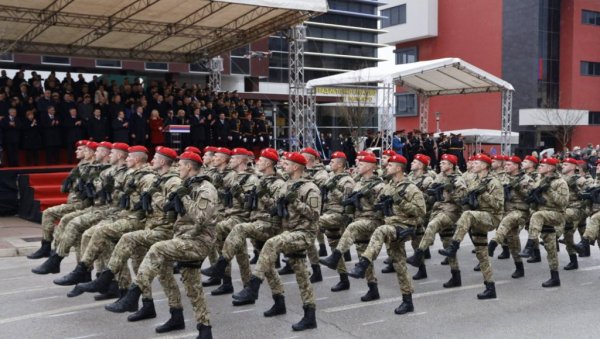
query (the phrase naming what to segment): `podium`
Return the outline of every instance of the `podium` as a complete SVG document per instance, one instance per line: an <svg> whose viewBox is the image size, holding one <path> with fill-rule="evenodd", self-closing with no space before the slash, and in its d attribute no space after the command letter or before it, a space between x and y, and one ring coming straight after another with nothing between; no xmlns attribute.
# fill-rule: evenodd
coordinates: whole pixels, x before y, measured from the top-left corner
<svg viewBox="0 0 600 339"><path fill-rule="evenodd" d="M171 147L178 150L178 153L181 153L183 150L183 139L185 135L190 133L190 125L168 125L163 129L163 133L165 133L165 138L169 140Z"/></svg>

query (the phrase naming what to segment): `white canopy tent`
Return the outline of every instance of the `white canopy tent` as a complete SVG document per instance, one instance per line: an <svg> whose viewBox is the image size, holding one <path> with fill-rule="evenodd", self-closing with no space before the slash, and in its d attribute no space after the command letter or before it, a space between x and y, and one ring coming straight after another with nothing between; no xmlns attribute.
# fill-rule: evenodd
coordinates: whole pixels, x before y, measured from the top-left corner
<svg viewBox="0 0 600 339"><path fill-rule="evenodd" d="M440 59L382 67L372 67L307 81L307 88L312 89L319 87L344 87L363 84L376 83L383 92L379 99L379 130L395 130L394 105L394 85L399 85L418 95L420 100L420 107L419 114L421 131L428 131L428 110L429 96L500 92L502 95L502 121L501 136L502 153L510 154L511 136L512 97L515 88L509 83L458 58L444 58ZM389 148L390 144L383 147ZM313 96L316 91L312 90Z"/></svg>

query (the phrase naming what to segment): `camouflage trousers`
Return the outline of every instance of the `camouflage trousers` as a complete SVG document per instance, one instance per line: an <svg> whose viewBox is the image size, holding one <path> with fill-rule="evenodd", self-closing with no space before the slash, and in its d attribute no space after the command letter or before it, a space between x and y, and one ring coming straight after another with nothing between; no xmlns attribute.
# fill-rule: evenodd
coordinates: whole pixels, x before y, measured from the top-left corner
<svg viewBox="0 0 600 339"><path fill-rule="evenodd" d="M246 218L234 215L217 222L216 227L216 239L215 243L216 249L219 255L222 255L222 249L225 241L231 231L236 225L247 222ZM227 267L225 272L225 276L231 277L231 262Z"/></svg>
<svg viewBox="0 0 600 339"><path fill-rule="evenodd" d="M65 215L69 213L77 210L81 207L81 203L67 203L51 207L43 211L41 223L42 227L42 236L43 240L49 241L53 241L53 236L57 222Z"/></svg>
<svg viewBox="0 0 600 339"><path fill-rule="evenodd" d="M102 207L90 207L83 210L70 213L63 217L59 223L60 233L55 239L55 244L56 252L59 256L66 257L72 246L76 248L77 261L80 261L80 246L82 234L89 228L103 219L106 215L110 213L110 209L107 205Z"/></svg>
<svg viewBox="0 0 600 339"><path fill-rule="evenodd" d="M499 244L507 244L514 261L515 262L523 262L519 254L521 250L521 245L519 235L520 232L524 227L529 217L529 212L521 210L514 210L506 213L500 223L493 239Z"/></svg>
<svg viewBox="0 0 600 339"><path fill-rule="evenodd" d="M587 239L591 242L598 239L598 237L600 229L600 212L597 212L591 216L588 220L586 226L585 232L583 236L583 237ZM600 243L599 241L599 245L600 247Z"/></svg>
<svg viewBox="0 0 600 339"><path fill-rule="evenodd" d="M148 230L139 230L124 234L117 243L110 257L107 267L118 277L119 286L127 286L130 282L130 278L128 274L120 274L124 271L130 271L126 263L131 257L134 274L137 274L140 265L149 248L155 243L165 240L171 239L173 235L171 232Z"/></svg>
<svg viewBox="0 0 600 339"><path fill-rule="evenodd" d="M335 212L327 212L320 216L318 223L318 229L326 235L329 246L333 249L336 248L347 224L349 220L347 216L341 213ZM319 264L319 258L317 248L313 245L307 251L310 264L313 265ZM346 266L344 260L340 260L338 264L337 271L340 273L346 273Z"/></svg>
<svg viewBox="0 0 600 339"><path fill-rule="evenodd" d="M544 246L547 252L547 258L549 266L551 270L558 270L559 265L556 244L556 231L563 227L565 220L564 214L556 211L537 211L532 213L529 226L529 239L537 240L541 237L544 243Z"/></svg>
<svg viewBox="0 0 600 339"><path fill-rule="evenodd" d="M586 216L583 209L573 208L566 208L564 228L557 229L556 235L558 239L563 234L566 247L567 252L569 255L573 255L577 254L577 253L574 247L574 234L582 220L585 220Z"/></svg>
<svg viewBox="0 0 600 339"><path fill-rule="evenodd" d="M193 261L202 262L206 257L211 247L210 244L198 239L187 239L175 238L170 240L160 241L151 246L144 258L139 268L135 281L142 291L143 298L152 298L152 294L151 285L154 278L158 275L162 286L169 300L169 306L175 308L182 308L179 289L173 275L173 271L172 266L174 261L188 262ZM195 313L196 321L206 325L210 325L209 313L207 307L200 279L200 275L197 268L187 267L182 267L181 272L181 278L187 295L190 300Z"/></svg>
<svg viewBox="0 0 600 339"><path fill-rule="evenodd" d="M225 241L222 250L222 256L230 262L235 256L239 266L241 278L244 285L250 280L251 273L247 250L247 243L246 239L250 238L255 241L257 249L261 250L267 240L280 232L280 228L275 224L264 221L258 220L250 223L242 223L234 226Z"/></svg>
<svg viewBox="0 0 600 339"><path fill-rule="evenodd" d="M386 225L381 225L373 233L370 241L366 249L362 254L364 258L368 259L371 263L376 259L385 243L388 251L388 254L391 259L396 272L397 277L400 288L402 294L412 294L414 290L412 279L409 274L407 269L406 258L405 241L398 241L396 238L396 231L397 227L405 228L404 226Z"/></svg>
<svg viewBox="0 0 600 339"><path fill-rule="evenodd" d="M88 243L84 252L81 260L86 266L90 267L94 261L102 255L105 255L108 249L112 249L113 245L117 243L123 234L141 229L144 227L145 219L140 219L134 215L122 218L115 220L106 220L99 223Z"/></svg>
<svg viewBox="0 0 600 339"><path fill-rule="evenodd" d="M377 219L371 219L359 218L348 225L344 231L340 239L336 249L343 253L349 250L353 243L355 244L358 255L361 256L365 249L366 249L372 235L376 228L382 224L381 220ZM367 270L365 275L366 281L376 283L377 279L374 274L372 263Z"/></svg>
<svg viewBox="0 0 600 339"><path fill-rule="evenodd" d="M261 279L265 279L273 281L281 281L275 268L275 260L277 260L279 253L284 253L289 258L288 262L294 270L302 301L305 306L315 307L315 300L313 288L311 283L303 252L315 242L315 235L302 231L284 231L284 232L268 239L262 249L256 266L254 275ZM270 284L273 295L283 294L283 285L273 286L271 281Z"/></svg>
<svg viewBox="0 0 600 339"><path fill-rule="evenodd" d="M442 240L442 244L444 248L448 247L454 234L454 226L459 216L454 213L444 213L440 212L433 215L428 223L421 241L418 247L419 248L424 251L434 243L435 235L439 233L440 239ZM457 259L454 257L448 257L449 266L453 270L459 270L459 265Z"/></svg>
<svg viewBox="0 0 600 339"><path fill-rule="evenodd" d="M493 229L497 224L494 220L492 214L484 211L464 211L457 222L457 228L454 235L453 240L461 242L467 233L470 235L472 242L475 247L475 253L478 260L483 277L485 282L494 282L491 264L488 253L487 242L487 235L489 231Z"/></svg>
<svg viewBox="0 0 600 339"><path fill-rule="evenodd" d="M431 217L431 213L430 206L427 206L427 211L423 224L419 225L415 228L415 235L412 239L411 242L411 246L414 250L418 249L422 239L424 238L426 228Z"/></svg>

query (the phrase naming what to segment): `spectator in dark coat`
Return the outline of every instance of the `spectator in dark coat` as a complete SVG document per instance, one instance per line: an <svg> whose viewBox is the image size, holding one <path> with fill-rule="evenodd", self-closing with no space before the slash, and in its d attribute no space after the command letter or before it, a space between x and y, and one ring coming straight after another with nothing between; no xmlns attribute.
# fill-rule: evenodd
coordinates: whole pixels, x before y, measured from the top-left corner
<svg viewBox="0 0 600 339"><path fill-rule="evenodd" d="M225 113L219 113L219 119L213 121L213 126L214 132L213 134L215 138L216 146L223 147L227 147L229 142L228 138L230 135L228 122L225 117Z"/></svg>
<svg viewBox="0 0 600 339"><path fill-rule="evenodd" d="M22 144L26 154L26 164L29 166L35 166L39 165L39 150L42 146L42 138L39 125L37 120L34 115L33 111L26 111L26 118L22 126Z"/></svg>
<svg viewBox="0 0 600 339"><path fill-rule="evenodd" d="M129 144L129 122L125 118L125 114L123 109L117 113L117 118L112 121L112 126L113 142L120 142Z"/></svg>
<svg viewBox="0 0 600 339"><path fill-rule="evenodd" d="M10 108L8 117L6 117L1 121L0 121L3 132L3 136L4 140L3 144L7 157L8 162L8 166L12 166L14 167L19 166L19 148L20 136L21 122L17 116L17 112L15 108Z"/></svg>
<svg viewBox="0 0 600 339"><path fill-rule="evenodd" d="M68 163L74 163L75 159L75 143L80 140L84 138L84 123L78 115L76 108L71 108L68 115L63 122L63 126L66 137L66 141L67 159Z"/></svg>
<svg viewBox="0 0 600 339"><path fill-rule="evenodd" d="M196 108L193 115L189 118L190 129L191 145L202 149L207 145L206 141L207 137L205 119L200 113L200 109Z"/></svg>
<svg viewBox="0 0 600 339"><path fill-rule="evenodd" d="M83 100L83 101L78 104L77 110L81 119L85 122L89 121L93 116L94 106L91 100L91 96L89 94L85 94Z"/></svg>
<svg viewBox="0 0 600 339"><path fill-rule="evenodd" d="M144 110L142 106L137 106L135 114L131 115L129 127L130 127L131 145L145 145L146 142L149 136L149 130L147 121L144 116Z"/></svg>
<svg viewBox="0 0 600 339"><path fill-rule="evenodd" d="M102 115L101 109L97 108L94 111L94 117L87 122L87 128L89 139L96 142L100 142L108 140L107 121Z"/></svg>
<svg viewBox="0 0 600 339"><path fill-rule="evenodd" d="M54 106L48 106L47 113L42 115L41 120L41 124L43 132L43 141L46 151L46 163L51 165L58 164L59 160L59 151L61 144L61 129L62 125L57 116Z"/></svg>

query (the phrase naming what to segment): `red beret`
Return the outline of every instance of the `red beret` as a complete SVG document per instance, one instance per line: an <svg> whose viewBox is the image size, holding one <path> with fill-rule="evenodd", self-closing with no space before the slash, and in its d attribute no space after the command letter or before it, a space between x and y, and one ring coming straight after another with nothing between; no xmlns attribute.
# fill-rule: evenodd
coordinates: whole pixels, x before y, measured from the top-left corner
<svg viewBox="0 0 600 339"><path fill-rule="evenodd" d="M357 155L357 157L366 156L371 156L375 157L375 154L374 153L369 151L363 150L364 151L359 151Z"/></svg>
<svg viewBox="0 0 600 339"><path fill-rule="evenodd" d="M428 166L430 162L430 157L426 155L422 154L416 154L414 158L414 160L417 160L421 162L426 166Z"/></svg>
<svg viewBox="0 0 600 339"><path fill-rule="evenodd" d="M100 142L97 147L103 147L108 149L112 149L112 143L105 141L101 142Z"/></svg>
<svg viewBox="0 0 600 339"><path fill-rule="evenodd" d="M87 147L93 150L96 150L97 146L98 148L98 143L92 141L88 141L86 145L86 147Z"/></svg>
<svg viewBox="0 0 600 339"><path fill-rule="evenodd" d="M507 156L506 162L507 161L512 162L516 164L520 164L521 163L521 159L517 156Z"/></svg>
<svg viewBox="0 0 600 339"><path fill-rule="evenodd" d="M471 156L469 156L467 161L474 161L475 160L475 156L473 155Z"/></svg>
<svg viewBox="0 0 600 339"><path fill-rule="evenodd" d="M364 156L359 156L358 159L362 162L374 163L375 165L377 162L377 158L375 156L371 155L368 155Z"/></svg>
<svg viewBox="0 0 600 339"><path fill-rule="evenodd" d="M336 151L338 152L334 152L331 156L331 159L337 159L335 158L342 159L347 159L347 158L346 154L340 151Z"/></svg>
<svg viewBox="0 0 600 339"><path fill-rule="evenodd" d="M579 165L581 166L586 164L586 161L584 160L577 160L578 165Z"/></svg>
<svg viewBox="0 0 600 339"><path fill-rule="evenodd" d="M506 159L503 155L495 155L491 157L492 160L503 161L507 160Z"/></svg>
<svg viewBox="0 0 600 339"><path fill-rule="evenodd" d="M320 159L320 156L318 152L314 149L310 147L306 147L299 152L302 153L306 153L311 155L318 159Z"/></svg>
<svg viewBox="0 0 600 339"><path fill-rule="evenodd" d="M216 152L217 148L216 148L212 146L206 146L204 149L204 153L213 152L213 153Z"/></svg>
<svg viewBox="0 0 600 339"><path fill-rule="evenodd" d="M191 146L189 146L184 149L184 152L191 152L195 153L199 155L201 154L201 152L197 147Z"/></svg>
<svg viewBox="0 0 600 339"><path fill-rule="evenodd" d="M392 156L396 155L397 153L392 150L388 150L390 149L386 150L383 153L383 155Z"/></svg>
<svg viewBox="0 0 600 339"><path fill-rule="evenodd" d="M194 152L188 151L184 152L177 158L180 160L189 160L197 162L198 164L202 164L203 163L201 158L200 155Z"/></svg>
<svg viewBox="0 0 600 339"><path fill-rule="evenodd" d="M540 163L539 162L539 161L536 157L529 155L528 155L523 159L526 160L530 161L536 164Z"/></svg>
<svg viewBox="0 0 600 339"><path fill-rule="evenodd" d="M80 140L78 141L77 141L75 145L77 146L75 147L86 146L88 142L88 140Z"/></svg>
<svg viewBox="0 0 600 339"><path fill-rule="evenodd" d="M224 147L219 147L214 150L215 153L220 153L225 154L229 156L231 156L231 150L228 149Z"/></svg>
<svg viewBox="0 0 600 339"><path fill-rule="evenodd" d="M391 156L388 160L388 162L393 162L398 163L407 164L407 160L404 156L397 154L393 156Z"/></svg>
<svg viewBox="0 0 600 339"><path fill-rule="evenodd" d="M130 153L141 152L148 154L149 153L146 147L138 145L136 146L132 146L128 148L128 152Z"/></svg>
<svg viewBox="0 0 600 339"><path fill-rule="evenodd" d="M556 166L560 163L559 159L555 158L543 158L541 162L542 164L546 164L554 166Z"/></svg>
<svg viewBox="0 0 600 339"><path fill-rule="evenodd" d="M458 162L458 158L454 155L450 154L443 154L441 160L445 160L450 162L451 163L456 166Z"/></svg>
<svg viewBox="0 0 600 339"><path fill-rule="evenodd" d="M126 152L128 152L129 145L128 145L125 143L113 143L112 145L112 149L115 149L120 150Z"/></svg>
<svg viewBox="0 0 600 339"><path fill-rule="evenodd" d="M304 166L307 164L307 161L305 157L299 153L297 152L289 152L285 154L285 158L288 160Z"/></svg>
<svg viewBox="0 0 600 339"><path fill-rule="evenodd" d="M260 157L262 157L266 158L275 162L278 162L279 158L278 154L277 153L274 149L268 148L267 149L263 149L260 154Z"/></svg>
<svg viewBox="0 0 600 339"><path fill-rule="evenodd" d="M156 153L160 154L173 160L175 160L177 157L177 152L171 148L159 146L160 147L156 147Z"/></svg>
<svg viewBox="0 0 600 339"><path fill-rule="evenodd" d="M243 148L234 148L231 152L231 156L240 155L247 156L249 155L249 151L247 149Z"/></svg>
<svg viewBox="0 0 600 339"><path fill-rule="evenodd" d="M492 159L488 156L484 154L480 153L475 155L475 159L473 160L481 161L485 162L491 165L492 161ZM504 160L503 158L502 156L502 160Z"/></svg>
<svg viewBox="0 0 600 339"><path fill-rule="evenodd" d="M565 158L563 161L563 163L570 163L576 165L578 165L578 160L573 158Z"/></svg>

